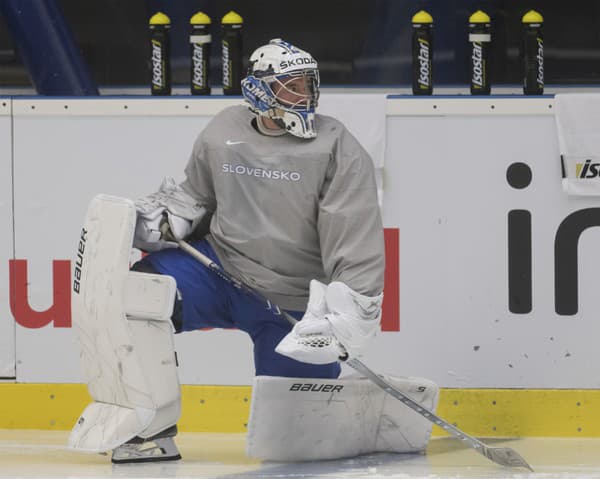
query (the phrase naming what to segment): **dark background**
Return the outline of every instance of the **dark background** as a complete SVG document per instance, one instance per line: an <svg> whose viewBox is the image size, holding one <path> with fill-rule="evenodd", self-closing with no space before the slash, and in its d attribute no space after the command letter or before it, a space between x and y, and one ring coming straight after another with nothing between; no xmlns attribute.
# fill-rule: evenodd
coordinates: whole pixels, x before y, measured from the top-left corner
<svg viewBox="0 0 600 479"><path fill-rule="evenodd" d="M409 85L411 72L411 16L424 7L434 18L434 84L459 85L468 83L467 25L470 14L481 8L493 19L491 77L494 85L522 83L519 56L522 14L533 8L544 16L546 84L600 84L600 1L573 0L569 2L549 0L513 1L506 0L488 1L445 0L434 1L388 0L303 0L299 2L261 0L57 0L96 83L101 87L147 85L150 77L148 55L148 19L159 10L171 17L172 67L174 85L189 85L189 18L200 10L211 16L213 39L211 77L213 85L220 85L220 18L232 9L244 17L244 52L246 58L253 49L275 37L281 37L312 53L318 61L323 85ZM4 19L0 19L0 86L29 86L31 82L8 31Z"/></svg>

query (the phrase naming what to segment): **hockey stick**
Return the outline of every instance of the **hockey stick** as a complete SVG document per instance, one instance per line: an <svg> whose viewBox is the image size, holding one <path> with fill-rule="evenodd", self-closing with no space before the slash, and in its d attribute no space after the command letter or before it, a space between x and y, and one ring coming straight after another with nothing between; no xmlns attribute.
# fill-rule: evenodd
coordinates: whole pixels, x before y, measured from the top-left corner
<svg viewBox="0 0 600 479"><path fill-rule="evenodd" d="M531 467L515 450L505 447L494 447L488 446L474 437L467 434L420 405L379 375L375 373L359 360L354 358L347 359L347 357L339 359L366 377L386 392L429 421L440 427L453 436L462 441L490 460L500 465L508 467L524 467L533 472ZM242 281L228 273L212 260L183 240L177 240L179 247L227 282L263 302L278 315L282 316L292 325L298 323L293 317Z"/></svg>

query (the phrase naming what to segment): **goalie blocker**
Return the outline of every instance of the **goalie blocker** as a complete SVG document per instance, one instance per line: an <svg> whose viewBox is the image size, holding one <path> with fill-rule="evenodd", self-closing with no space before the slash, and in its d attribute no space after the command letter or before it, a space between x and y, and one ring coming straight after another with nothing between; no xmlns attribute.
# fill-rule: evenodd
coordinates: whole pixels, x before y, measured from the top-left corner
<svg viewBox="0 0 600 479"><path fill-rule="evenodd" d="M113 455L113 462L131 462L180 458L172 439L174 426L180 416L180 392L173 341L173 327L170 319L176 292L175 280L169 276L129 272L129 263L136 220L136 210L132 201L100 194L92 200L87 212L78 249L72 304L74 327L81 350L82 369L93 401L83 412L74 426L69 439L69 448L86 452L104 452L117 449ZM150 437L156 446L140 456L134 446ZM115 455L125 442L129 445Z"/></svg>
<svg viewBox="0 0 600 479"><path fill-rule="evenodd" d="M248 455L260 459L276 461L300 461L333 459L377 452L411 453L424 451L430 438L432 424L366 378L324 379L301 379L259 376L254 381L247 444ZM418 378L397 378L387 377L388 381L428 410L434 410L438 402L439 388L433 382Z"/></svg>

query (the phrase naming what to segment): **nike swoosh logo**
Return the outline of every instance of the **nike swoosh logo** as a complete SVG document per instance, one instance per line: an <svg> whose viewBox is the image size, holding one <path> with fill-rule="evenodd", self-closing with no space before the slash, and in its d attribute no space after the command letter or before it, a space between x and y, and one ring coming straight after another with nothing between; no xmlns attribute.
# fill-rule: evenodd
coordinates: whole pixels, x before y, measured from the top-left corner
<svg viewBox="0 0 600 479"><path fill-rule="evenodd" d="M242 141L235 141L227 140L226 143L226 145L234 145L246 143L248 142Z"/></svg>

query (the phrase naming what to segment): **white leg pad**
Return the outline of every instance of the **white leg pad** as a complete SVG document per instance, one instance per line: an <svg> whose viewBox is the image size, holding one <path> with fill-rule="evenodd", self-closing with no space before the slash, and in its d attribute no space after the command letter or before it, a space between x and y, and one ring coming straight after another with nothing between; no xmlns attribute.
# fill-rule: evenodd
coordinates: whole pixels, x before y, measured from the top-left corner
<svg viewBox="0 0 600 479"><path fill-rule="evenodd" d="M431 432L432 424L365 378L353 378L333 380L315 379L300 379L260 376L255 378L248 431L247 450L249 456L265 460L280 461L299 461L335 459L376 452L393 452L406 453L423 451L427 446ZM432 381L418 378L388 378L389 381L424 407L433 411L437 405L439 389Z"/></svg>
<svg viewBox="0 0 600 479"><path fill-rule="evenodd" d="M86 408L79 418L69 438L69 447L82 452L98 453L114 449L126 442L136 435L135 431L141 431L149 425L155 416L155 411L141 408L132 409L110 404L98 402L91 402Z"/></svg>
<svg viewBox="0 0 600 479"><path fill-rule="evenodd" d="M79 244L74 277L72 304L74 326L81 349L81 361L90 394L94 401L84 412L74 427L69 440L69 446L75 449L92 452L106 452L136 436L149 437L175 424L180 416L180 392L173 341L173 328L170 320L176 289L175 279L168 276L129 272L129 262L136 217L135 205L129 200L100 194L92 200L87 212Z"/></svg>

